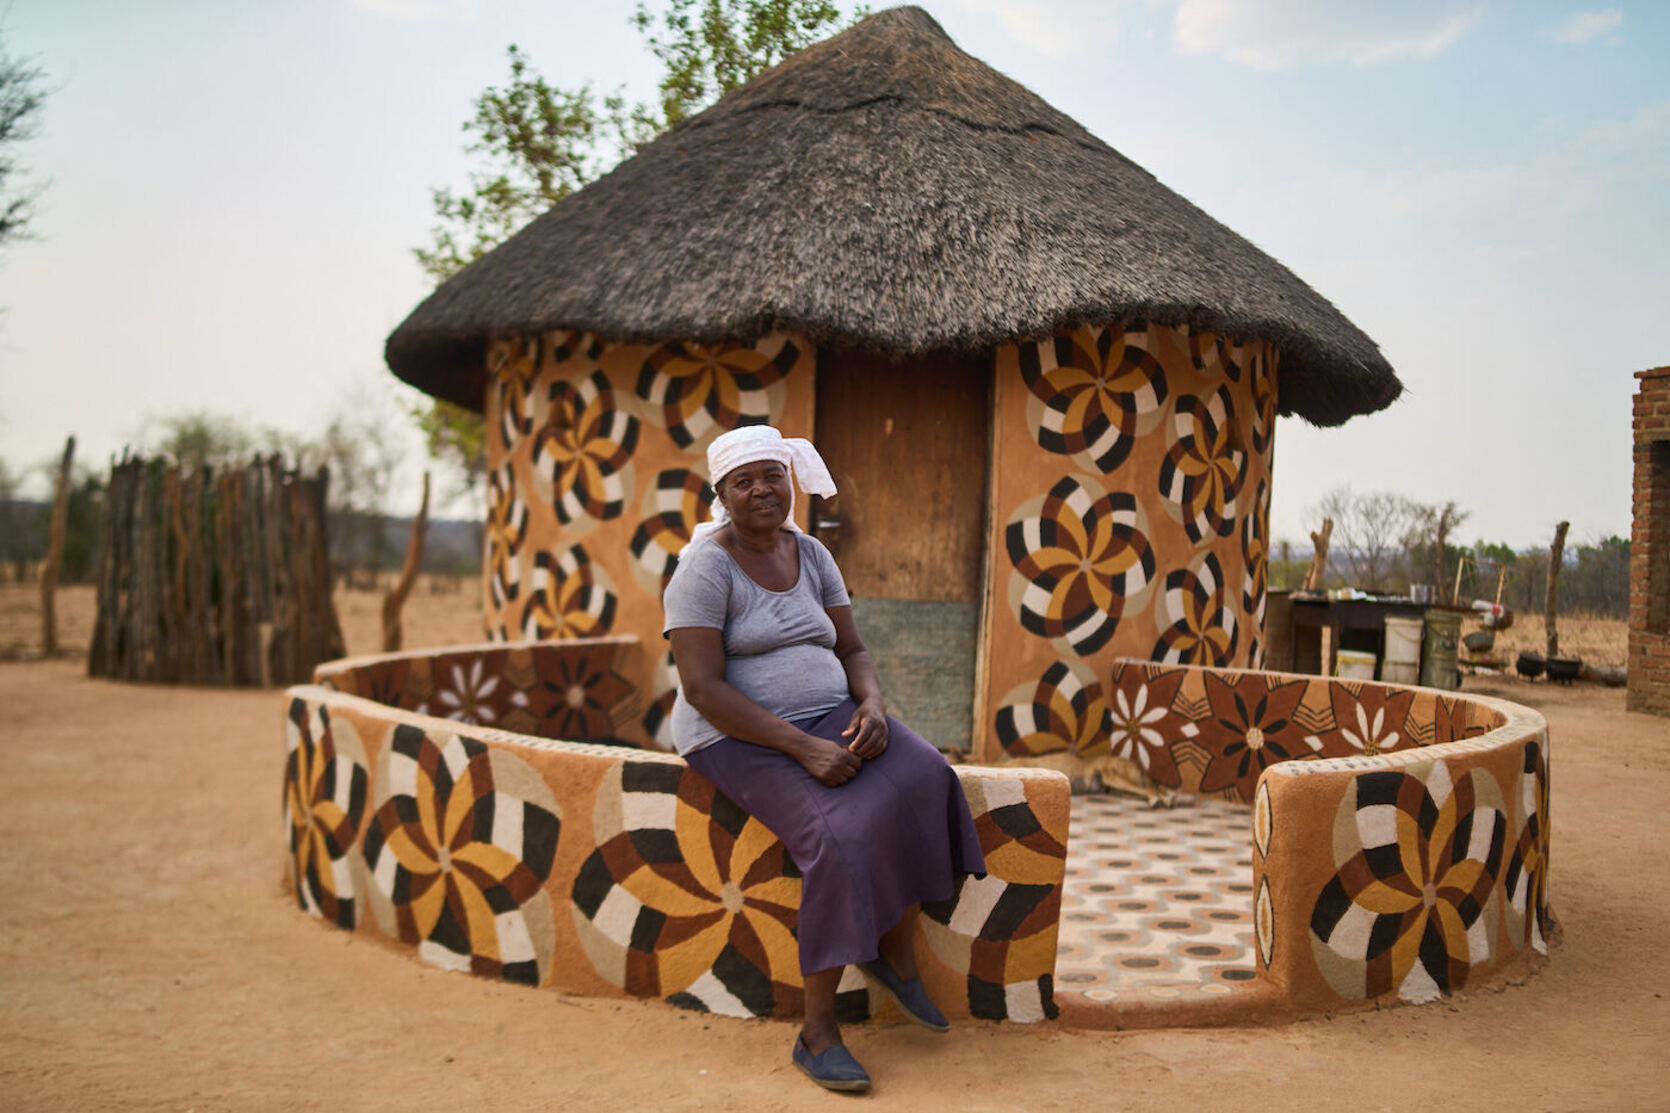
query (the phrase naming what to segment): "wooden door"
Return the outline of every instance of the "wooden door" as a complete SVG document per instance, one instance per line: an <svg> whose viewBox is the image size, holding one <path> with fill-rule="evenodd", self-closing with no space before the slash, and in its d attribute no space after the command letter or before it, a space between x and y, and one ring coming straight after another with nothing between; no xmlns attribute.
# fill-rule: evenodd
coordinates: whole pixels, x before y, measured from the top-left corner
<svg viewBox="0 0 1670 1113"><path fill-rule="evenodd" d="M940 353L897 363L863 351L824 349L819 351L816 380L815 440L835 479L839 494L814 510L814 529L834 553L852 595L858 628L875 657L890 711L942 749L967 749L970 745L977 649L980 629L990 429L991 367L990 357Z"/></svg>

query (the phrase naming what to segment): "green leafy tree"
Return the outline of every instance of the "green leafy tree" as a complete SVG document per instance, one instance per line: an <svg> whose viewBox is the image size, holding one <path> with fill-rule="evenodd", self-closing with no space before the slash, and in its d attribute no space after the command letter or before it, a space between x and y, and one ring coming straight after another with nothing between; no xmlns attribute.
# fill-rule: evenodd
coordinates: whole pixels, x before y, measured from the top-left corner
<svg viewBox="0 0 1670 1113"><path fill-rule="evenodd" d="M432 190L437 220L430 245L413 251L420 265L438 284L502 242L535 217L601 175L640 146L841 25L839 9L829 0L669 0L657 16L641 2L631 20L663 67L656 105L628 105L622 90L599 96L588 83L569 90L550 85L516 44L508 47L509 81L483 91L462 130L470 137L465 150L481 159L484 168L471 174L468 191ZM432 457L453 465L472 488L483 475L485 438L480 415L451 403L435 399L412 410Z"/></svg>

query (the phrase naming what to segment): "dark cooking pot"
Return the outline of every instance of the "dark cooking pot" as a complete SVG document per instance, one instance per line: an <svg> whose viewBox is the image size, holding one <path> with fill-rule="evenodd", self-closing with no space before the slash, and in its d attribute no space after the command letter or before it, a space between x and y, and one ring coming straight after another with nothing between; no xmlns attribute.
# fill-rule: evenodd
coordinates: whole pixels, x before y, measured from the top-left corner
<svg viewBox="0 0 1670 1113"><path fill-rule="evenodd" d="M1577 678L1582 668L1582 661L1578 658L1556 656L1547 658L1546 665L1547 674L1550 680L1569 683Z"/></svg>
<svg viewBox="0 0 1670 1113"><path fill-rule="evenodd" d="M1516 669L1518 673L1528 679L1533 679L1542 674L1545 668L1545 660L1542 655L1529 651L1525 651L1519 654L1516 664Z"/></svg>

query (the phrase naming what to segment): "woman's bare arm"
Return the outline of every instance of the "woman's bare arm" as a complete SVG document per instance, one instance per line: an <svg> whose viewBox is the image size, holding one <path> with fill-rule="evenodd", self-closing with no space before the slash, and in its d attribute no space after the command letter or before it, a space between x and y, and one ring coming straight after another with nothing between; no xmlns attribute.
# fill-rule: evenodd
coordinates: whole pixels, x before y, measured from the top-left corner
<svg viewBox="0 0 1670 1113"><path fill-rule="evenodd" d="M823 784L833 786L843 784L857 773L861 756L835 743L810 735L761 707L726 681L722 634L719 630L705 627L674 628L668 634L675 663L686 700L714 727L732 737L781 752L795 759Z"/></svg>
<svg viewBox="0 0 1670 1113"><path fill-rule="evenodd" d="M827 608L827 612L835 626L836 634L835 654L840 660L846 673L850 693L859 705L842 736L850 738L848 749L860 758L868 759L879 755L887 747L888 735L885 707L880 684L873 659L859 636L852 614L852 609L849 605Z"/></svg>

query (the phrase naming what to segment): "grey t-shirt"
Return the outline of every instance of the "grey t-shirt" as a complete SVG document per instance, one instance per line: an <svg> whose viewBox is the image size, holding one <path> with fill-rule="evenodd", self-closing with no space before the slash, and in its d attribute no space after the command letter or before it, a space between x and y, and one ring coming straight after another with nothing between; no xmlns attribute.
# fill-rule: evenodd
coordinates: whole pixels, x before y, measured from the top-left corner
<svg viewBox="0 0 1670 1113"><path fill-rule="evenodd" d="M682 557L664 593L665 632L680 628L712 628L722 631L727 682L764 709L784 719L795 720L828 712L850 695L845 670L833 651L837 633L825 609L851 604L833 557L818 540L797 531L800 573L796 584L784 592L770 591L751 579L717 540L706 541ZM671 727L677 752L686 755L726 736L687 702L681 687L672 710Z"/></svg>

